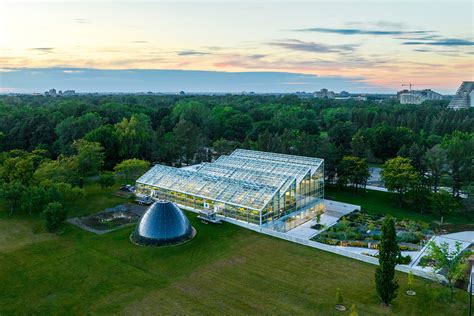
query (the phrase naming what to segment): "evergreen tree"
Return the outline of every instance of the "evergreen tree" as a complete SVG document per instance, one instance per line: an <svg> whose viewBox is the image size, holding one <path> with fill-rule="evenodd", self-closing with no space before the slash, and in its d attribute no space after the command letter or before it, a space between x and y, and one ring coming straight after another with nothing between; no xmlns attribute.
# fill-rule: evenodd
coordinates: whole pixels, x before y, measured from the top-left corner
<svg viewBox="0 0 474 316"><path fill-rule="evenodd" d="M396 238L395 222L393 218L388 216L384 220L381 230L381 241L379 247L379 265L376 270L375 277L377 293L383 304L389 306L391 302L397 295L397 291L399 286L395 276L395 269L400 253L399 247Z"/></svg>

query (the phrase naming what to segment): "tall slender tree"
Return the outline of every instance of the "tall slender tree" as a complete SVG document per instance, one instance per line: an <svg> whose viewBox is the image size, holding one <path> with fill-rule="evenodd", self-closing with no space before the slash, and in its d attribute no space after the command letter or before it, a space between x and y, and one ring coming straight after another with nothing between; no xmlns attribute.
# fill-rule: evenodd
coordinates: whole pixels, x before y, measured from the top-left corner
<svg viewBox="0 0 474 316"><path fill-rule="evenodd" d="M423 161L425 165L429 172L429 177L430 183L435 193L439 190L438 189L444 166L446 163L447 158L446 156L446 152L439 144L434 146L430 149L424 154Z"/></svg>
<svg viewBox="0 0 474 316"><path fill-rule="evenodd" d="M377 294L384 305L389 306L392 301L397 295L397 291L399 287L398 282L395 277L395 268L400 254L400 250L396 238L395 221L392 217L388 216L384 219L381 230L381 241L379 247L379 265L376 270L375 277Z"/></svg>

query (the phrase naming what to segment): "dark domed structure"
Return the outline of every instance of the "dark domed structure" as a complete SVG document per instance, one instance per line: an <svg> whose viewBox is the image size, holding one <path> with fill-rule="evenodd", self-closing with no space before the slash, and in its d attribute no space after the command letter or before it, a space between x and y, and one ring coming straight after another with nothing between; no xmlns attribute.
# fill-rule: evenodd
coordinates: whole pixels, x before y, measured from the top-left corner
<svg viewBox="0 0 474 316"><path fill-rule="evenodd" d="M150 206L141 219L131 237L132 242L141 245L153 246L172 245L182 243L191 239L194 237L196 232L185 215L175 204L168 201L157 201Z"/></svg>

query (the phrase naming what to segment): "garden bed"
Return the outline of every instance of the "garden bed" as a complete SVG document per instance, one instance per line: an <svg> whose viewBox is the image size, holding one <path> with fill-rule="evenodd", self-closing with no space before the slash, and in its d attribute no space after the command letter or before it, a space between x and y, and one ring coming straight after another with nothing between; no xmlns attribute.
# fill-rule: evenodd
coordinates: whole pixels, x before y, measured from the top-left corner
<svg viewBox="0 0 474 316"><path fill-rule="evenodd" d="M342 217L337 223L325 231L312 238L313 241L335 246L358 247L372 249L378 249L378 245L380 241L381 227L385 216L379 215L369 214L362 211L357 211ZM416 251L420 250L423 244L430 239L433 233L428 224L410 220L396 221L397 238L401 251Z"/></svg>
<svg viewBox="0 0 474 316"><path fill-rule="evenodd" d="M81 218L80 220L82 224L93 229L106 231L107 230L112 230L126 225L131 224L137 223L140 217L134 212L126 205L117 205L116 207L108 209L105 211Z"/></svg>

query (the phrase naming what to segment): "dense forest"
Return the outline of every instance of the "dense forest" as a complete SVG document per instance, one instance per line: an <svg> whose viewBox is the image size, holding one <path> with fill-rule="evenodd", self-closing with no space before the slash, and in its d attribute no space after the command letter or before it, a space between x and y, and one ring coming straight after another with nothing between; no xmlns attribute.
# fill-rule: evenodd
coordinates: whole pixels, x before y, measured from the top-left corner
<svg viewBox="0 0 474 316"><path fill-rule="evenodd" d="M211 160L238 147L324 158L327 181L344 187L350 184L365 184L368 164L385 164L385 178L389 188L400 194L401 201L422 212L434 207L422 206L424 197L437 192L440 186L450 186L452 199L457 198L460 209L472 209L471 198L459 203L461 192L473 192L474 130L474 109L455 111L447 108L447 101L426 102L421 105L401 105L395 100L388 100L382 103L300 98L294 95L280 96L231 96L114 95L106 96L85 95L81 96L57 98L38 96L4 96L0 98L0 178L3 183L3 197L13 199L12 187L43 189L47 191L60 184L64 187L54 189L56 195L79 192L85 180L100 173L102 181L106 181L108 172L133 165L133 161L141 163L142 169L150 163L161 163L177 166ZM415 174L413 178L399 179L390 178L390 167L395 169L393 176L403 171ZM447 197L439 197L442 208L446 210ZM61 202L61 198L50 198L47 202ZM12 206L22 202L11 201ZM357 165L362 168L357 174Z"/></svg>

